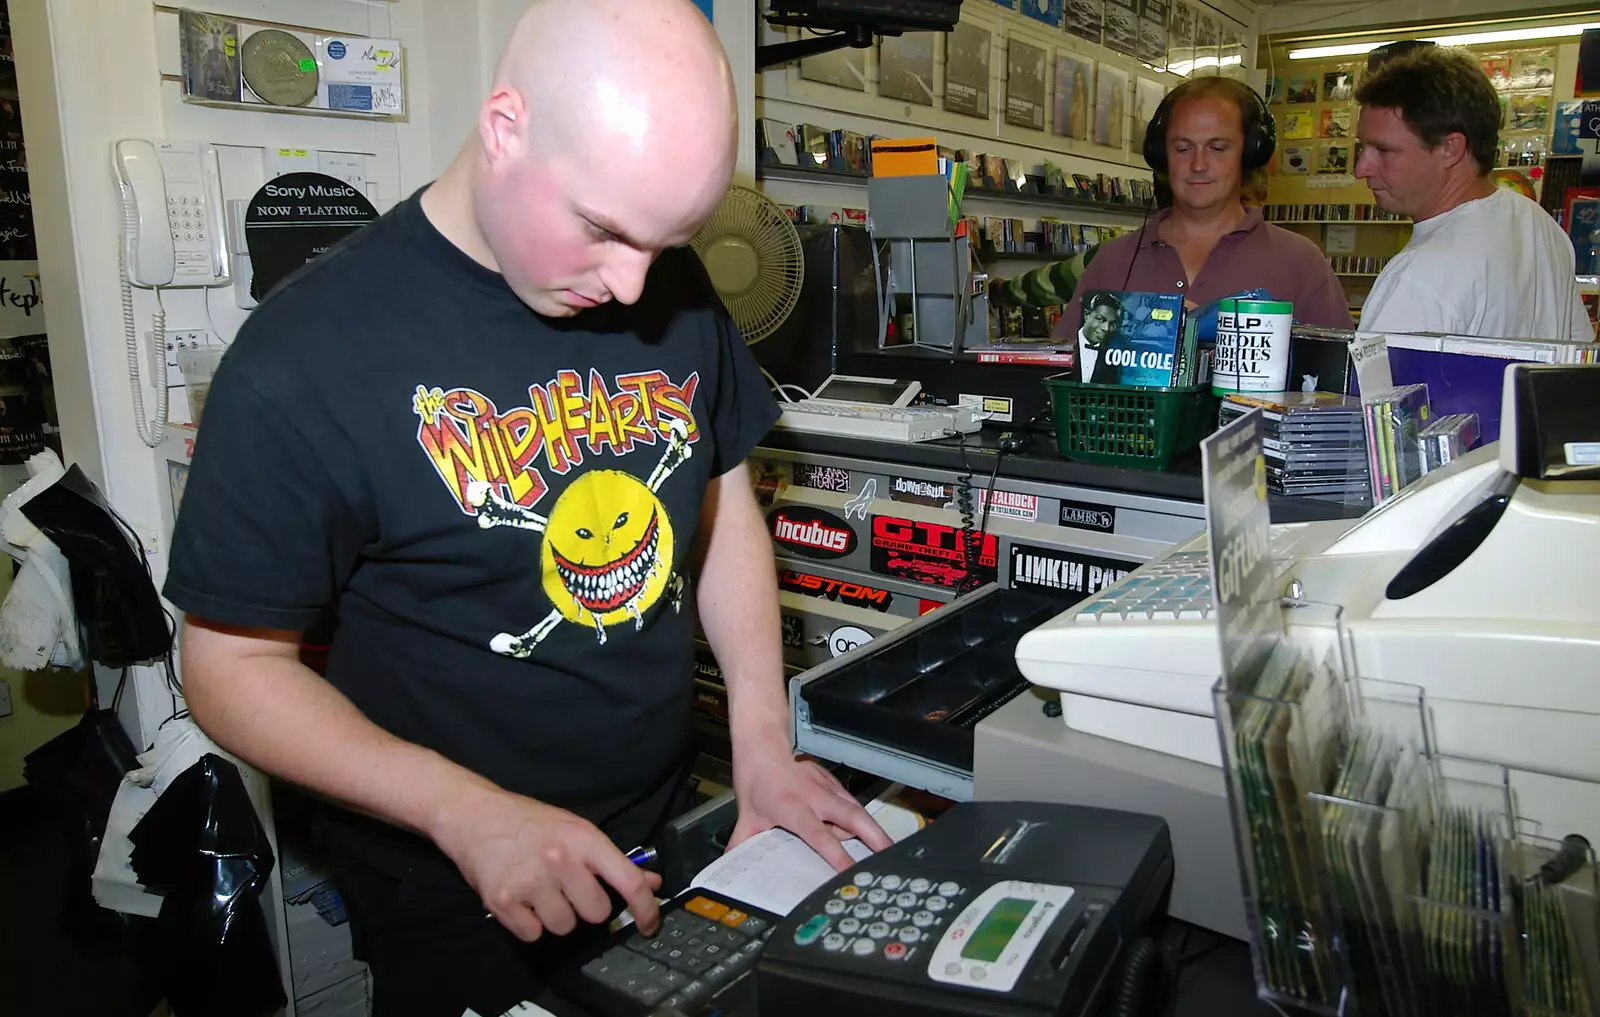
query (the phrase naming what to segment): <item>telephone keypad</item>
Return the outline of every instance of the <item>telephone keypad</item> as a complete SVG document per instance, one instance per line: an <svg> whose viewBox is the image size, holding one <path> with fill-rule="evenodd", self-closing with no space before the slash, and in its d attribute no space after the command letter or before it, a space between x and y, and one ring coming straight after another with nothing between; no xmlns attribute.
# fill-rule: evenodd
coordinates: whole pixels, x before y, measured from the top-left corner
<svg viewBox="0 0 1600 1017"><path fill-rule="evenodd" d="M847 882L836 887L816 918L822 920L843 915L834 931L821 941L823 949L833 953L847 953L866 960L874 957L891 962L903 962L940 935L946 914L968 891L955 880L934 881L924 877L910 877L897 873L858 872Z"/></svg>

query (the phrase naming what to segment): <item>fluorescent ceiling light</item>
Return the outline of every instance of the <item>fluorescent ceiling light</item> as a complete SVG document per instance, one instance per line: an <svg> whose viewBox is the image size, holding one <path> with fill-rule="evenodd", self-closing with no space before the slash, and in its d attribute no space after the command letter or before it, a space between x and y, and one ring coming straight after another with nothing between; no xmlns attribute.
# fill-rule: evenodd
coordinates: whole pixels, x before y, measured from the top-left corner
<svg viewBox="0 0 1600 1017"><path fill-rule="evenodd" d="M1474 45L1576 36L1580 35L1587 29L1600 28L1600 21L1578 24L1538 27L1434 37L1428 40L1443 45Z"/></svg>
<svg viewBox="0 0 1600 1017"><path fill-rule="evenodd" d="M1222 59L1214 57L1201 57L1192 61L1181 61L1168 66L1168 71L1182 76L1186 76L1196 69L1204 67L1218 67L1243 64L1243 56L1233 55Z"/></svg>
<svg viewBox="0 0 1600 1017"><path fill-rule="evenodd" d="M1433 42L1445 46L1466 46L1579 36L1586 30L1600 27L1600 21L1583 23L1510 29L1484 32L1423 37L1423 41ZM1313 59L1364 54L1378 47L1389 44L1392 39L1291 50L1288 54L1290 60Z"/></svg>
<svg viewBox="0 0 1600 1017"><path fill-rule="evenodd" d="M1317 47L1305 49L1291 50L1288 55L1290 60L1307 59L1315 59L1363 54L1382 45L1387 45L1388 41L1367 42Z"/></svg>

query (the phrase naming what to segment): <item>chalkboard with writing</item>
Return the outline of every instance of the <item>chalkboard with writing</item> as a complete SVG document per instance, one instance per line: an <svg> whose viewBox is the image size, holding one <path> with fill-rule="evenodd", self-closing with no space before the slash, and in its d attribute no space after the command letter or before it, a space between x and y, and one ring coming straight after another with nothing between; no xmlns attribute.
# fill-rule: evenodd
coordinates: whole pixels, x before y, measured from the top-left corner
<svg viewBox="0 0 1600 1017"><path fill-rule="evenodd" d="M11 99L0 99L0 261L32 261L37 258L25 148L23 141L21 116L17 101Z"/></svg>

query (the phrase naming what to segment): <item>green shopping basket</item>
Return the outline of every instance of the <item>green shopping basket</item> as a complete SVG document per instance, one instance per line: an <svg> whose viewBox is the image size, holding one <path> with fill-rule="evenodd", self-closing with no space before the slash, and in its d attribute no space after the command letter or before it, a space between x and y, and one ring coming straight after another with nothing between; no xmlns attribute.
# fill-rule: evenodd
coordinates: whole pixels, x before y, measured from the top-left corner
<svg viewBox="0 0 1600 1017"><path fill-rule="evenodd" d="M1220 404L1208 385L1165 388L1083 383L1062 374L1042 379L1050 397L1058 449L1063 456L1077 460L1132 468L1165 470L1215 429Z"/></svg>

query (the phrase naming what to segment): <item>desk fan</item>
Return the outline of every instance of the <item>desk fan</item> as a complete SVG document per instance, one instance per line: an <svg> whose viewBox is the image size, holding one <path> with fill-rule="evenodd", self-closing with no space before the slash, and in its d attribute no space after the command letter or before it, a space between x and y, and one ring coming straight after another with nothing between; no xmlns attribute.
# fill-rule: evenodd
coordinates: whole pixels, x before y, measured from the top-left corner
<svg viewBox="0 0 1600 1017"><path fill-rule="evenodd" d="M778 205L756 190L734 184L719 207L690 243L701 259L713 285L748 344L759 342L780 327L796 306L803 282L804 264L800 236L787 215Z"/></svg>

